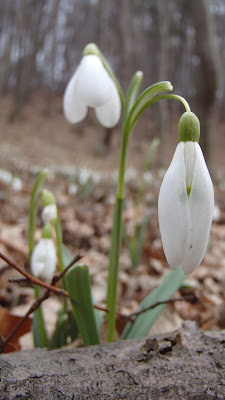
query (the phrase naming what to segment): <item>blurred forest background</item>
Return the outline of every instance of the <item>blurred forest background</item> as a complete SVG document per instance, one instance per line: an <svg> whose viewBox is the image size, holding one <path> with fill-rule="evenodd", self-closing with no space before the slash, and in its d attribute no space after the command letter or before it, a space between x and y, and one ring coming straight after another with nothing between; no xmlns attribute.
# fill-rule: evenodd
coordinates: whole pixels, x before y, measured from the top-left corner
<svg viewBox="0 0 225 400"><path fill-rule="evenodd" d="M2 97L11 94L12 100L7 115L9 122L16 121L33 93L41 90L61 96L68 81L80 61L84 46L90 42L95 42L109 61L121 83L122 87L126 90L129 82L136 70L142 70L144 74L144 88L160 80L169 80L173 85L175 93L182 95L189 101L192 109L200 118L203 134L201 140L205 156L209 160L210 156L211 130L212 119L216 117L223 122L225 114L225 81L223 72L225 63L225 36L224 32L225 0L167 0L113 0L9 0L0 2L0 93ZM166 101L157 106L153 117L157 127L158 136L163 139L170 124L168 120L171 110L182 109L179 104ZM47 96L46 109L48 104L53 102L55 98ZM147 126L146 122L141 128L145 131Z"/></svg>

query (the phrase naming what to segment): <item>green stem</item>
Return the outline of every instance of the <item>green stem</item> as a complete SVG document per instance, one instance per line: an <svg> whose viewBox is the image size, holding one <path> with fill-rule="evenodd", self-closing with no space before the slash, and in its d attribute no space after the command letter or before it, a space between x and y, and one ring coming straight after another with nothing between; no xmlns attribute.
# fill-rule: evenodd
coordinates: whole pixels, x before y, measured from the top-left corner
<svg viewBox="0 0 225 400"><path fill-rule="evenodd" d="M115 322L116 311L117 293L118 278L119 266L119 261L121 242L122 215L123 203L123 199L116 197L116 201L114 211L113 227L112 236L112 241L110 254L109 265L108 281L107 294L107 308L109 309L108 318L108 341L110 342L114 340Z"/></svg>
<svg viewBox="0 0 225 400"><path fill-rule="evenodd" d="M124 197L124 181L127 147L130 134L137 120L144 110L150 105L162 99L170 99L168 98L176 99L182 102L187 112L190 111L189 106L185 99L177 95L165 94L157 95L164 90L172 90L171 84L167 82L161 82L154 85L141 94L133 106L124 122L121 148L120 153L119 174L118 172L117 193L114 211L111 248L109 259L109 266L107 288L107 307L109 310L108 317L108 342L114 341L117 295L118 278L119 266L119 262L121 243L122 219L122 213ZM144 97L151 94L151 98L145 102Z"/></svg>
<svg viewBox="0 0 225 400"><path fill-rule="evenodd" d="M63 256L63 247L62 249L63 244L62 233L61 222L58 211L57 213L57 217L55 225L56 236L57 246L58 256L60 273L61 272L65 269L63 268L65 268ZM63 306L64 312L66 315L67 311L67 300L65 296L63 296ZM64 290L67 290L65 275L62 279L62 285Z"/></svg>
<svg viewBox="0 0 225 400"><path fill-rule="evenodd" d="M33 334L35 347L39 347L43 348L44 347L48 347L48 338L46 330L45 323L41 306L39 306L35 312L33 314ZM40 291L40 287L37 285L33 285L34 290L35 294L35 298L38 299L41 295Z"/></svg>
<svg viewBox="0 0 225 400"><path fill-rule="evenodd" d="M166 99L172 99L179 100L183 105L186 111L190 111L190 108L188 102L182 97L178 95L172 94L163 94L161 95L157 95L145 103L135 115L135 119L134 117L133 119L132 110L131 111L125 125L125 129L130 133L132 130L136 122L145 109L149 107L151 105L161 100Z"/></svg>
<svg viewBox="0 0 225 400"><path fill-rule="evenodd" d="M37 214L37 204L38 200L41 190L43 184L47 174L47 170L43 170L38 176L36 180L32 191L30 203L29 216L29 258L30 258L34 248L35 239L34 238L35 233L35 229Z"/></svg>
<svg viewBox="0 0 225 400"><path fill-rule="evenodd" d="M43 170L38 176L36 180L32 191L30 203L29 216L29 259L30 259L34 248L35 242L35 230L37 214L37 204L40 193L45 179L47 174L47 170ZM33 332L34 342L36 347L48 347L48 340L47 335L44 318L41 305L40 305L33 315ZM34 285L35 298L37 299L40 295L40 286Z"/></svg>

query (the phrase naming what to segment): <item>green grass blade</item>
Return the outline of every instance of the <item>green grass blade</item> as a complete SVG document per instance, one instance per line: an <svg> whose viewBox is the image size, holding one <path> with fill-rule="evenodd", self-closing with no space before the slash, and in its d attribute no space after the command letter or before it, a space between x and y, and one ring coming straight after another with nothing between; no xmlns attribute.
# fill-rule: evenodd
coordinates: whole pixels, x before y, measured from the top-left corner
<svg viewBox="0 0 225 400"><path fill-rule="evenodd" d="M145 216L144 220L143 220L137 235L136 246L135 252L135 256L133 262L133 267L136 268L139 262L142 250L144 238L146 231L150 220L150 216L149 214Z"/></svg>
<svg viewBox="0 0 225 400"><path fill-rule="evenodd" d="M165 277L160 285L151 293L144 299L139 308L140 309L147 307L154 303L159 301L163 301L171 298L174 294L180 287L185 277L185 275L180 266L177 271L172 271ZM128 339L146 336L154 323L166 305L160 305L151 310L149 310L138 316L136 320L133 324L129 322L126 326L122 334L122 339Z"/></svg>
<svg viewBox="0 0 225 400"><path fill-rule="evenodd" d="M33 252L35 240L34 239L35 229L37 214L37 204L38 198L44 182L46 178L47 172L46 170L43 170L37 177L35 182L34 185L31 196L29 214L29 257L31 257L32 252Z"/></svg>
<svg viewBox="0 0 225 400"><path fill-rule="evenodd" d="M34 184L31 196L29 212L29 236L28 240L29 244L29 259L31 256L34 248L35 242L35 230L37 214L37 205L39 196L43 185L46 178L47 172L48 171L44 170L40 173L39 173ZM33 335L34 343L35 347L48 347L48 339L41 304L38 309L33 313ZM34 285L35 296L37 299L40 295L40 287Z"/></svg>
<svg viewBox="0 0 225 400"><path fill-rule="evenodd" d="M93 345L99 343L99 339L96 321L93 307L92 300L90 281L89 270L87 265L83 264L79 264L71 268L66 275L67 286L75 318L78 325L79 331L83 340L84 346Z"/></svg>

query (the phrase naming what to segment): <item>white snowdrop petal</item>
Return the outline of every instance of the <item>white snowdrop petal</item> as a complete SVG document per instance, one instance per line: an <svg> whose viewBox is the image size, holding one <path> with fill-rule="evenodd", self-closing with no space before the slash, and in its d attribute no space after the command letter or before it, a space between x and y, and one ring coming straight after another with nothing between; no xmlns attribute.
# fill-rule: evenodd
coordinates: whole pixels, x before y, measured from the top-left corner
<svg viewBox="0 0 225 400"><path fill-rule="evenodd" d="M76 123L80 121L86 116L87 112L87 107L83 101L82 100L77 88L77 81L79 74L80 66L79 66L67 85L64 95L63 102L63 106L64 114L67 120L71 123Z"/></svg>
<svg viewBox="0 0 225 400"><path fill-rule="evenodd" d="M186 183L186 176L184 160L184 143L180 142L177 147L172 161L169 168L166 173L160 189L158 204L158 212L160 232L161 232L163 246L166 257L169 264L173 269L177 269L183 260L183 256L189 244L191 232L190 213L188 205L188 201Z"/></svg>
<svg viewBox="0 0 225 400"><path fill-rule="evenodd" d="M194 142L196 153L196 158L195 162L191 192L189 198L189 204L191 216L192 230L190 247L188 247L182 263L182 267L185 273L191 273L195 268L199 266L204 256L208 242L213 215L214 205L214 192L212 182L200 147L198 143Z"/></svg>
<svg viewBox="0 0 225 400"><path fill-rule="evenodd" d="M57 209L56 204L49 204L43 208L42 215L42 219L45 225L46 224L50 222L54 222L56 220L57 216Z"/></svg>
<svg viewBox="0 0 225 400"><path fill-rule="evenodd" d="M99 57L95 55L87 55L82 58L79 68L77 83L77 87L78 93L83 102L88 106L92 107L96 107L100 106L109 100L111 96L112 88L114 85L112 80L103 65Z"/></svg>
<svg viewBox="0 0 225 400"><path fill-rule="evenodd" d="M184 143L184 158L186 173L186 181L187 187L190 187L192 184L193 178L193 174L196 156L196 153L195 142L194 142L189 141Z"/></svg>
<svg viewBox="0 0 225 400"><path fill-rule="evenodd" d="M105 127L109 127L107 128L113 127L117 124L120 118L121 108L121 104L119 95L117 90L114 84L112 86L111 95L108 101L104 104L102 106L96 107L95 111L96 113L97 118L101 124Z"/></svg>
<svg viewBox="0 0 225 400"><path fill-rule="evenodd" d="M56 268L56 264L57 260L55 247L52 239L45 238L41 238L35 247L31 257L31 271L34 276L47 282L51 281L54 274Z"/></svg>

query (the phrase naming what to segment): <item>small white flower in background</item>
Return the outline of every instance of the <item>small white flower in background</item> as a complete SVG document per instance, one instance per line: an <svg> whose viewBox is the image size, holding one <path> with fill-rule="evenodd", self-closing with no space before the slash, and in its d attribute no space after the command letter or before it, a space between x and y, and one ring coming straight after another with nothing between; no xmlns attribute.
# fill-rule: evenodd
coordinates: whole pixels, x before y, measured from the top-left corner
<svg viewBox="0 0 225 400"><path fill-rule="evenodd" d="M12 180L12 178L13 178L11 173L10 172L6 170L0 169L0 182L1 182L5 184L10 184Z"/></svg>
<svg viewBox="0 0 225 400"><path fill-rule="evenodd" d="M87 113L88 107L94 107L98 121L105 127L114 127L119 121L121 110L121 104L119 95L116 86L105 68L99 56L94 54L87 54L89 55L84 55L77 69L67 85L64 96L63 105L65 116L70 123L76 123L84 119Z"/></svg>
<svg viewBox="0 0 225 400"><path fill-rule="evenodd" d="M143 176L143 179L146 184L151 184L153 181L153 176L151 172L150 171L146 171Z"/></svg>
<svg viewBox="0 0 225 400"><path fill-rule="evenodd" d="M69 195L74 196L78 191L78 187L75 183L71 183L70 185L69 183L68 190Z"/></svg>
<svg viewBox="0 0 225 400"><path fill-rule="evenodd" d="M36 278L41 279L46 282L51 282L56 269L56 264L57 260L55 247L52 238L41 238L35 247L31 257L31 272Z"/></svg>
<svg viewBox="0 0 225 400"><path fill-rule="evenodd" d="M199 266L203 258L208 244L209 234L213 216L214 204L214 192L212 182L200 147L198 143L200 132L200 126L197 117L191 112L186 112L181 118L179 124L179 140L180 140L169 168L164 177L160 190L158 204L158 212L160 229L164 251L168 262L172 269L177 269L180 264L185 274L191 273L195 268Z"/></svg>
<svg viewBox="0 0 225 400"><path fill-rule="evenodd" d="M221 212L219 207L217 206L219 205L215 205L213 213L213 221L218 223L220 221L221 217Z"/></svg>
<svg viewBox="0 0 225 400"><path fill-rule="evenodd" d="M20 192L22 190L23 186L23 184L20 178L16 177L14 177L11 182L11 187L14 192Z"/></svg>
<svg viewBox="0 0 225 400"><path fill-rule="evenodd" d="M137 171L133 168L131 167L127 169L125 173L125 181L126 183L134 181L138 180L137 179Z"/></svg>
<svg viewBox="0 0 225 400"><path fill-rule="evenodd" d="M56 204L49 204L44 207L42 211L42 220L44 224L50 223L54 223L56 221L57 217L57 209Z"/></svg>
<svg viewBox="0 0 225 400"><path fill-rule="evenodd" d="M42 215L42 219L44 224L46 225L50 223L50 224L54 224L57 218L57 211L56 200L54 194L50 191L46 189L42 189L42 191L41 195L43 208ZM48 233L51 234L51 233L52 232Z"/></svg>

